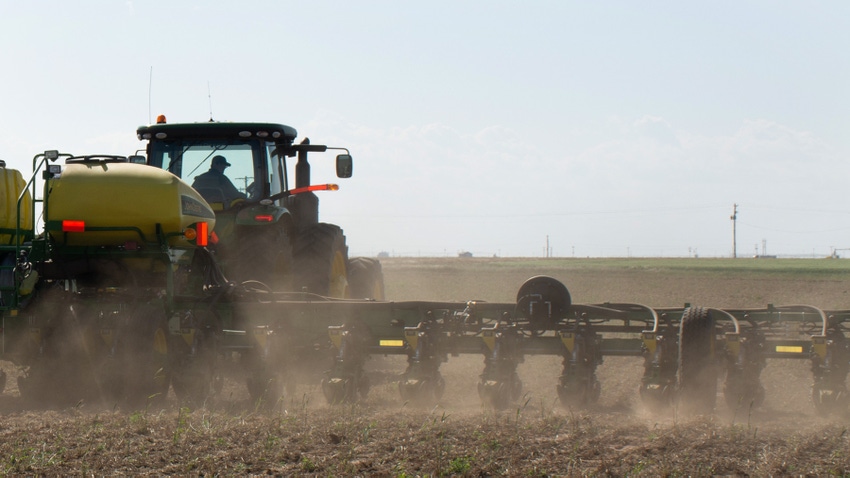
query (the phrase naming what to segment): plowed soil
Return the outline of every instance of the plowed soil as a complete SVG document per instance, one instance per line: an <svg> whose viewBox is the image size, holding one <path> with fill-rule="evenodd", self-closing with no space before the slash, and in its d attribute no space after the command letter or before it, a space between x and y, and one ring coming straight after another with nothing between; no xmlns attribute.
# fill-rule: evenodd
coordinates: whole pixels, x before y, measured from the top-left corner
<svg viewBox="0 0 850 478"><path fill-rule="evenodd" d="M518 369L526 390L520 402L504 412L482 410L475 386L484 363L481 356L451 357L441 368L448 387L438 406L422 410L401 402L392 378L404 369L405 357L375 357L368 363L372 375L388 379L376 385L363 403L344 406L327 406L317 383L303 385L274 411L253 406L238 376L228 380L222 393L202 406L185 406L170 395L164 404L140 409L85 403L62 409L41 409L21 401L14 381L20 371L10 362L0 362L10 379L0 400L0 475L239 475L250 474L338 476L684 476L850 475L850 416L819 417L812 408L810 361L789 359L769 361L761 377L768 394L763 407L727 406L721 398L713 416L684 417L674 409L653 414L643 408L637 395L643 360L635 357L607 357L598 372L603 387L600 402L589 410L563 409L554 389L562 366L560 357L527 357ZM654 306L679 306L686 302L715 307L758 307L770 304L806 303L827 308L849 308L850 265L827 272L779 268L767 270L716 267L694 269L644 261L603 264L590 260L394 259L384 261L387 295L390 300L480 300L512 302L520 284L532 275L548 274L566 283L575 303L636 302Z"/></svg>

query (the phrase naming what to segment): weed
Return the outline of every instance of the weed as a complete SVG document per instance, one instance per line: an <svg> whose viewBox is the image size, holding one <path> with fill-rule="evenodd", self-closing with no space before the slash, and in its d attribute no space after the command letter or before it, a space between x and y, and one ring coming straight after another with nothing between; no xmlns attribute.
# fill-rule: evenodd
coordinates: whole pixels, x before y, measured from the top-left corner
<svg viewBox="0 0 850 478"><path fill-rule="evenodd" d="M173 441L176 445L180 439L180 438L185 432L188 427L188 416L191 410L187 407L180 407L178 411L177 421L177 425L174 432L173 437Z"/></svg>
<svg viewBox="0 0 850 478"><path fill-rule="evenodd" d="M470 471L472 466L472 458L464 456L466 457L459 457L452 459L449 463L449 472L454 475L455 474L464 474Z"/></svg>
<svg viewBox="0 0 850 478"><path fill-rule="evenodd" d="M365 426L361 432L361 439L362 443L367 443L369 440L370 436L370 432L377 426L376 422L372 421L366 427Z"/></svg>
<svg viewBox="0 0 850 478"><path fill-rule="evenodd" d="M279 447L281 439L279 436L274 435L270 433L267 433L264 442L264 446L267 451L271 451Z"/></svg>
<svg viewBox="0 0 850 478"><path fill-rule="evenodd" d="M518 432L519 420L522 413L526 408L530 402L532 398L527 392L524 396L525 400L523 404L517 408L515 416L515 422L514 427Z"/></svg>
<svg viewBox="0 0 850 478"><path fill-rule="evenodd" d="M310 473L318 470L318 466L310 459L307 457L303 457L301 461L301 467L302 471Z"/></svg>

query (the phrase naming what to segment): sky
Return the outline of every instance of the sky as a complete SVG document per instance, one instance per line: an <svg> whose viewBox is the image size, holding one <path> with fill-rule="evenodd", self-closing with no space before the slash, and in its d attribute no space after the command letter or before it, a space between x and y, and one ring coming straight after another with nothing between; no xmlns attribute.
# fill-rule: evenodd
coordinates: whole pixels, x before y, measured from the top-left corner
<svg viewBox="0 0 850 478"><path fill-rule="evenodd" d="M134 129L164 113L170 122L258 121L288 124L315 144L348 147L354 158L354 177L340 181L340 191L320 193L322 220L344 227L351 255L454 256L465 250L476 256L523 257L720 257L766 255L824 257L835 251L850 257L850 207L847 184L850 173L850 3L843 1L506 1L490 0L410 2L386 1L32 1L0 0L0 159L29 175L34 154L52 149L75 154L132 154L143 147ZM332 155L313 160L313 182L333 182Z"/></svg>

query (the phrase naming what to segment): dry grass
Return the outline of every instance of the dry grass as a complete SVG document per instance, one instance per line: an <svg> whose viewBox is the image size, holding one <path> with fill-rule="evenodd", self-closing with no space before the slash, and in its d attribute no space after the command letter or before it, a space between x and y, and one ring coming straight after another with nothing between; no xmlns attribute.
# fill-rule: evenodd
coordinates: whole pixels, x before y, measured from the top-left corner
<svg viewBox="0 0 850 478"><path fill-rule="evenodd" d="M597 408L588 411L566 410L557 405L555 385L561 362L558 357L529 357L519 368L527 393L515 408L499 413L482 411L474 387L482 366L481 356L450 358L442 369L448 385L443 401L434 409L414 409L400 402L392 383L377 385L363 404L329 408L317 386L305 386L274 411L256 409L239 383L229 382L222 396L200 408L184 408L171 396L161 407L127 411L85 404L61 410L35 410L20 402L14 383L15 369L8 363L1 364L11 375L10 385L0 400L0 475L132 474L227 475L262 474L344 476L442 476L446 475L571 476L850 475L850 421L847 417L819 418L813 413L810 398L811 374L806 360L771 361L763 375L768 394L764 408L750 411L745 405L730 410L721 404L717 416L683 419L673 411L661 417L643 411L635 394L642 370L640 359L609 356L599 370L604 392ZM635 301L658 306L690 302L714 306L751 306L801 302L840 308L850 287L850 273L815 274L778 272L674 270L662 267L586 267L575 261L548 265L482 261L393 259L384 263L388 295L395 300L411 299L512 301L519 284L530 275L549 274L566 282L576 302ZM371 359L370 369L390 375L403 369L404 357Z"/></svg>

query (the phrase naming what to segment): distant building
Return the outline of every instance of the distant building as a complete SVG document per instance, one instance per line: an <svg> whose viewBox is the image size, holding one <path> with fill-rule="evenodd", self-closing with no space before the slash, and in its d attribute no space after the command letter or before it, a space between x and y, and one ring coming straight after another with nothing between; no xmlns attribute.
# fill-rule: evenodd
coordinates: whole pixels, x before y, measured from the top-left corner
<svg viewBox="0 0 850 478"><path fill-rule="evenodd" d="M467 251L463 251L458 253L458 257L463 258L469 258L473 257L473 255L472 253Z"/></svg>

